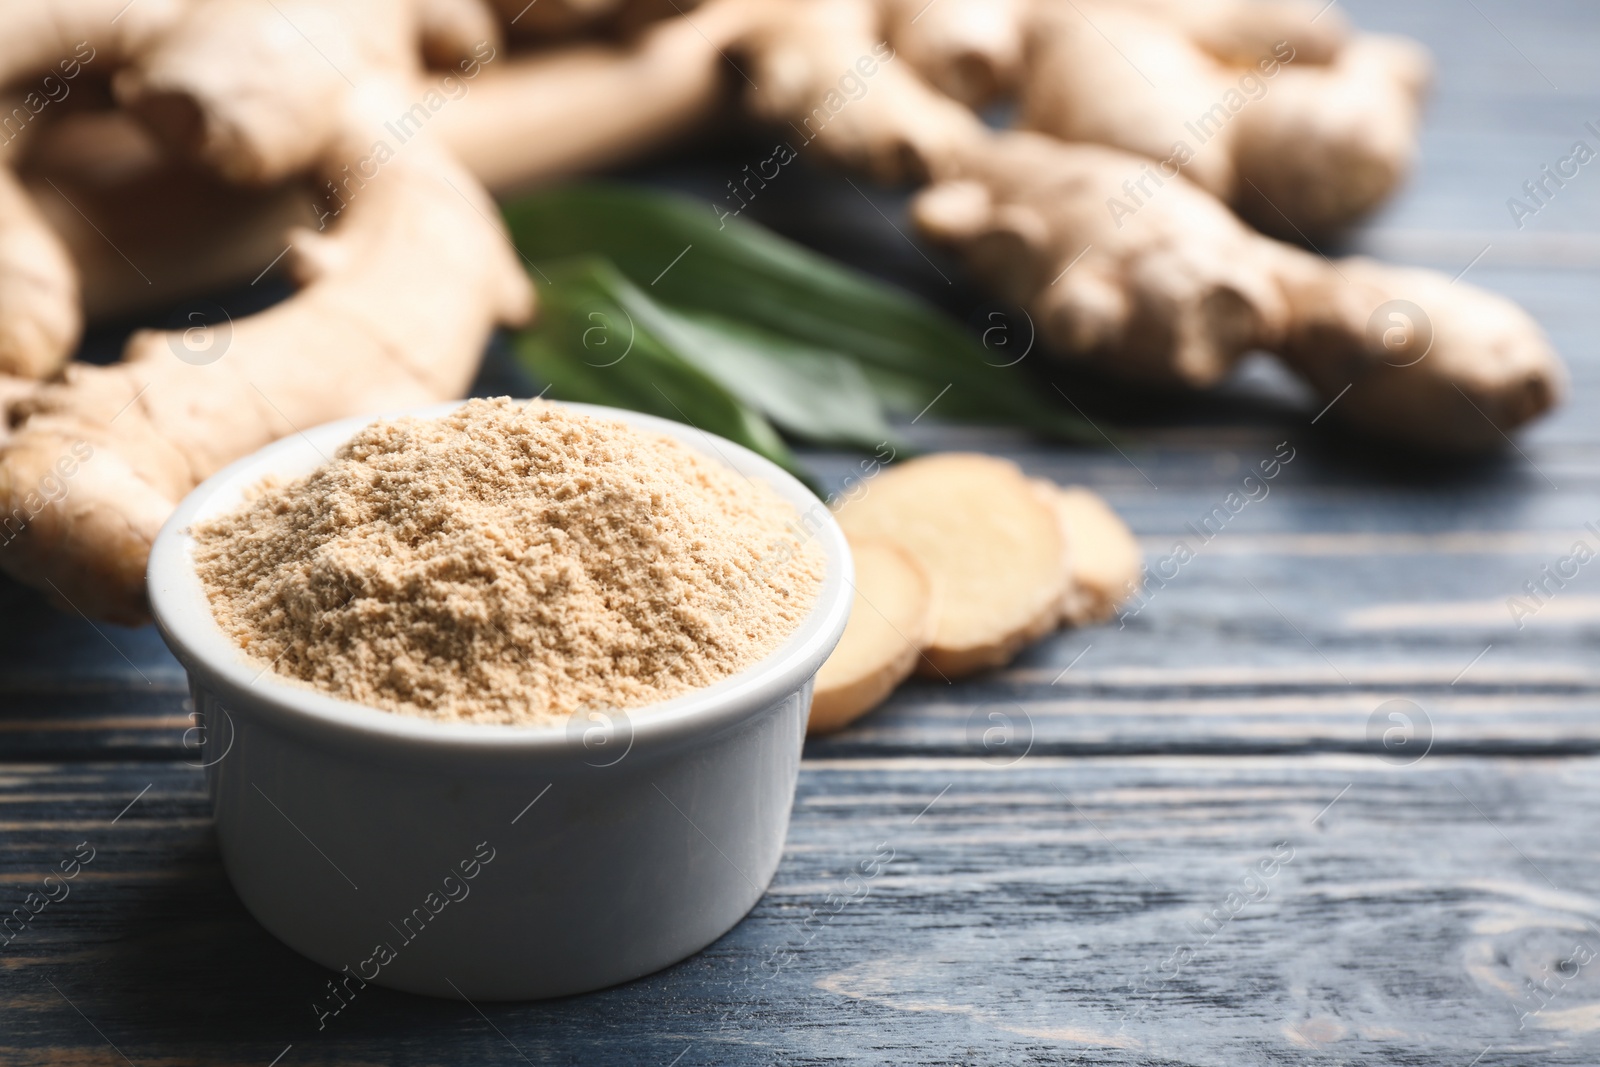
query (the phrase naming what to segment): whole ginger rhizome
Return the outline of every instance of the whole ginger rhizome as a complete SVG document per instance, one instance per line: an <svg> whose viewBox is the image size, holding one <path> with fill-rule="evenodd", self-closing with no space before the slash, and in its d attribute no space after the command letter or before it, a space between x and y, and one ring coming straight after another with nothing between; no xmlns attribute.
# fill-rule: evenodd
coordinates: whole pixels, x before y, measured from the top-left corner
<svg viewBox="0 0 1600 1067"><path fill-rule="evenodd" d="M250 658L280 675L346 700L432 719L511 724L546 724L583 709L635 707L671 698L742 671L775 650L807 614L821 588L825 556L777 492L672 439L548 403L473 400L440 419L385 419L361 431L314 473L286 484L267 484L233 512L194 526L195 560L217 621Z"/></svg>

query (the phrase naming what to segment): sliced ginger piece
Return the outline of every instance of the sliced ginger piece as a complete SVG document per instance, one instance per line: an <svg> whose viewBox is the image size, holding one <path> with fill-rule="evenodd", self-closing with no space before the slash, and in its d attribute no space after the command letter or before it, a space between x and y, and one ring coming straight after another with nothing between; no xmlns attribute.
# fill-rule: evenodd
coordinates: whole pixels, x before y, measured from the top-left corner
<svg viewBox="0 0 1600 1067"><path fill-rule="evenodd" d="M1109 619L1139 585L1143 564L1142 554L1132 531L1101 496L1082 486L1060 486L1041 478L1033 484L1055 511L1067 542L1067 556L1070 584L1060 603L1060 619L1063 625L1079 626Z"/></svg>
<svg viewBox="0 0 1600 1067"><path fill-rule="evenodd" d="M933 635L918 663L919 670L948 678L1006 664L1023 646L1054 628L1068 578L1065 543L1057 516L1014 464L991 456L947 452L901 463L868 482L866 492L841 506L837 518L849 537L864 540L884 537L902 544L933 580L936 603Z"/></svg>
<svg viewBox="0 0 1600 1067"><path fill-rule="evenodd" d="M817 675L808 732L815 735L838 730L877 706L915 669L925 644L931 638L936 617L933 584L926 571L906 549L887 539L850 539L856 570L856 588L851 616L840 642Z"/></svg>

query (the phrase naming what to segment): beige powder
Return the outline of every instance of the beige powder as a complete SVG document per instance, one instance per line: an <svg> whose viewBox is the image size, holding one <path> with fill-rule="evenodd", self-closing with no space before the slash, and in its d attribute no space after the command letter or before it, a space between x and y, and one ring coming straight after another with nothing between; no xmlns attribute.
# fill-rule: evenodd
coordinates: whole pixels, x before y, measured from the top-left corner
<svg viewBox="0 0 1600 1067"><path fill-rule="evenodd" d="M772 490L671 439L547 404L478 399L439 420L387 420L361 431L322 468L290 485L268 486L232 514L195 526L196 560L217 620L254 661L341 698L399 712L446 720L526 724L552 722L580 709L645 705L714 683L757 662L777 647L811 609L825 565L820 546L801 534L794 509Z"/></svg>

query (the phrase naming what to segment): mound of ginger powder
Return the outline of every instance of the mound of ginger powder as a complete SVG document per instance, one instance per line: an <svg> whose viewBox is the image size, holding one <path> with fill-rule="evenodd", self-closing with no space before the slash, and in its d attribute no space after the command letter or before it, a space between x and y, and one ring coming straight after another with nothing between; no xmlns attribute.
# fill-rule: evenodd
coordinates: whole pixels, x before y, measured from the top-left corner
<svg viewBox="0 0 1600 1067"><path fill-rule="evenodd" d="M452 722L546 724L587 708L636 708L710 685L758 662L778 647L808 613L821 586L825 556L775 490L665 436L542 402L472 400L443 418L383 420L359 432L323 466L297 481L265 484L233 512L193 526L196 566L219 624L259 666L336 697L391 711Z"/></svg>

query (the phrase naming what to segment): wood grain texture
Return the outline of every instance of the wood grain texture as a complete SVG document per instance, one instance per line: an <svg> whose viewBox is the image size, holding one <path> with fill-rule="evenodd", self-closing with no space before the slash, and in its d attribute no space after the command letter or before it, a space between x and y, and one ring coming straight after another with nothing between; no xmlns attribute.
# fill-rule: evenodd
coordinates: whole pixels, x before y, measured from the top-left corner
<svg viewBox="0 0 1600 1067"><path fill-rule="evenodd" d="M96 850L61 902L48 905L0 954L1 1058L13 1064L118 1063L111 1042L134 1063L266 1063L291 1044L282 1064L371 1063L678 1063L1187 1064L1387 1062L1430 1064L1591 1063L1600 1027L1600 867L1570 831L1600 815L1600 768L1595 760L1428 759L1404 768L1363 757L1025 760L1004 768L966 759L809 761L804 768L785 860L770 891L745 922L703 954L659 974L603 993L542 1004L469 1006L366 989L319 1032L311 1005L330 975L278 944L249 918L227 887L209 836L201 775L178 766L12 766L0 778L0 892L12 908L83 841Z"/></svg>

